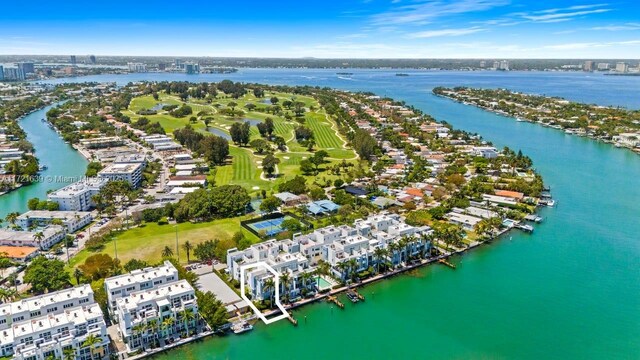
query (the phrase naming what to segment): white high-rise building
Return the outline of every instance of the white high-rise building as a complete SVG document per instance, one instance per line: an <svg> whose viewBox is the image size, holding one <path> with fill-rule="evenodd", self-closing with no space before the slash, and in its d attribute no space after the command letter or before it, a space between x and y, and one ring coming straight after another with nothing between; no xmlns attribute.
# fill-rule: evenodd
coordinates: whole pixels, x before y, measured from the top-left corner
<svg viewBox="0 0 640 360"><path fill-rule="evenodd" d="M127 64L130 72L140 73L141 72L145 72L147 71L146 64L140 63L136 63L130 62Z"/></svg>
<svg viewBox="0 0 640 360"><path fill-rule="evenodd" d="M624 62L618 62L616 65L615 71L621 73L627 73L628 71L628 64Z"/></svg>

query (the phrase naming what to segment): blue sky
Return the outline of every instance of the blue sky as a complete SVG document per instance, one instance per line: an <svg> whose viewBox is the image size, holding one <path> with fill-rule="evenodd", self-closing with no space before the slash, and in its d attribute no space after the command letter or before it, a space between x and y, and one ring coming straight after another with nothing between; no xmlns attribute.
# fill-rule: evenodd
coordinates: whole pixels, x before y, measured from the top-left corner
<svg viewBox="0 0 640 360"><path fill-rule="evenodd" d="M101 3L85 1L48 2L34 1L26 3L11 1L4 2L0 14L0 54L58 54L212 56L298 57L405 58L640 58L640 0L601 1L595 0L564 1L502 0L395 0L323 1L309 0L287 1L160 1L113 0Z"/></svg>

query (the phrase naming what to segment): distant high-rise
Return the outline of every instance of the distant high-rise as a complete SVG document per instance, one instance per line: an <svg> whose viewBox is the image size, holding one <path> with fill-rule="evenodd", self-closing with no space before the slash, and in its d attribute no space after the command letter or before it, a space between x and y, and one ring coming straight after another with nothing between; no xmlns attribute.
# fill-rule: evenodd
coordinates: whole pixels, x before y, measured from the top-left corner
<svg viewBox="0 0 640 360"><path fill-rule="evenodd" d="M71 65L76 65L77 63L76 57L75 55L71 55L70 57L70 61Z"/></svg>
<svg viewBox="0 0 640 360"><path fill-rule="evenodd" d="M584 61L583 66L583 71L590 72L594 70L594 63L593 61L587 60L588 61Z"/></svg>
<svg viewBox="0 0 640 360"><path fill-rule="evenodd" d="M20 68L23 72L25 75L29 73L35 73L35 67L33 62L20 62L16 64L18 68Z"/></svg>
<svg viewBox="0 0 640 360"><path fill-rule="evenodd" d="M500 65L500 62L498 61L494 61L493 64L493 69L497 69L495 70L499 69Z"/></svg>
<svg viewBox="0 0 640 360"><path fill-rule="evenodd" d="M96 58L95 55L90 55L89 58L89 62L90 64L94 64L95 66L96 62Z"/></svg>
<svg viewBox="0 0 640 360"><path fill-rule="evenodd" d="M486 61L482 60L481 62L480 60L480 68L485 68L486 64Z"/></svg>
<svg viewBox="0 0 640 360"><path fill-rule="evenodd" d="M164 63L159 63L158 66L158 70L162 71L166 70L166 64Z"/></svg>
<svg viewBox="0 0 640 360"><path fill-rule="evenodd" d="M21 81L25 80L25 74L22 68L16 67L8 67L3 69L3 76L4 80L13 81Z"/></svg>
<svg viewBox="0 0 640 360"><path fill-rule="evenodd" d="M174 65L176 69L184 69L184 64L182 60L180 59L175 59L175 61Z"/></svg>
<svg viewBox="0 0 640 360"><path fill-rule="evenodd" d="M628 72L628 64L624 62L618 62L616 65L615 71L617 72L624 73Z"/></svg>
<svg viewBox="0 0 640 360"><path fill-rule="evenodd" d="M507 60L501 60L499 64L499 68L497 69L504 71L509 71L509 61Z"/></svg>
<svg viewBox="0 0 640 360"><path fill-rule="evenodd" d="M597 66L597 70L602 71L604 71L609 70L610 66L610 64L608 63L598 63Z"/></svg>
<svg viewBox="0 0 640 360"><path fill-rule="evenodd" d="M141 72L145 72L147 71L146 64L140 63L135 63L129 62L128 65L129 71L138 73Z"/></svg>
<svg viewBox="0 0 640 360"><path fill-rule="evenodd" d="M196 74L200 72L199 64L197 63L190 62L186 62L183 64L186 75L187 74Z"/></svg>
<svg viewBox="0 0 640 360"><path fill-rule="evenodd" d="M0 81L4 80L4 70L2 65L0 65Z"/></svg>

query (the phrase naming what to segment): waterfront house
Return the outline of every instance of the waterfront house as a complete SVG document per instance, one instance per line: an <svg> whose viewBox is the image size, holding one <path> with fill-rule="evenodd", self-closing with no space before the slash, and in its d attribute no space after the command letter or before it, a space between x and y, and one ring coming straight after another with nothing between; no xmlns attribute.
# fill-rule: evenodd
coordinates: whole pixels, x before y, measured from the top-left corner
<svg viewBox="0 0 640 360"><path fill-rule="evenodd" d="M309 278L320 261L330 264L332 276L346 281L353 274L383 263L388 263L392 266L397 266L413 257L426 254L431 244L426 238L432 231L428 226L416 227L408 225L396 214L379 214L355 221L353 225L331 226L314 230L311 234L295 235L293 239L279 241L273 240L254 245L244 250L230 249L227 253L227 266L233 279L241 281L241 266L265 262L276 270L287 281L281 281L281 296L292 299L318 291L314 281L309 282ZM273 275L263 268L255 267L245 270L244 277L252 298L258 300L269 300L275 290L266 286L269 279L273 280ZM376 257L376 247L389 250L389 257L381 258Z"/></svg>

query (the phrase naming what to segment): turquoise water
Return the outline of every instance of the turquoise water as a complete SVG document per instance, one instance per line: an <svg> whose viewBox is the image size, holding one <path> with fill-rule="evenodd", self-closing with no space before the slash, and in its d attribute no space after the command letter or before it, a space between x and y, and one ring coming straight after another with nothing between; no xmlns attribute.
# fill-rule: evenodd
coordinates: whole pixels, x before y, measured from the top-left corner
<svg viewBox="0 0 640 360"><path fill-rule="evenodd" d="M481 134L496 145L520 149L531 157L559 202L556 208L542 210L545 221L530 235L515 232L508 237L459 258L456 271L437 265L424 268L409 276L399 276L362 289L368 301L339 310L324 302L308 306L294 313L301 324L296 328L287 322L256 326L253 332L244 336L218 337L168 353L165 358L210 359L253 359L260 358L333 359L514 358L518 359L565 358L631 359L640 357L640 163L640 156L624 150L525 122L521 122L433 96L430 90L437 85L500 87L543 94L563 96L573 100L640 108L640 77L607 77L596 74L568 73L410 72L408 77L395 77L395 71L354 71L353 80L338 79L334 70L261 70L241 70L238 74L189 76L174 74L140 74L121 76L98 76L80 80L125 82L144 79L216 81L225 78L241 81L280 84L307 84L373 92L403 100L456 127Z"/></svg>
<svg viewBox="0 0 640 360"><path fill-rule="evenodd" d="M14 211L23 212L27 210L27 201L32 197L46 198L47 190L55 190L75 181L78 177L83 175L86 169L87 161L74 149L60 138L56 132L47 126L41 119L46 118L46 112L52 107L50 106L34 112L21 119L20 124L27 134L27 138L34 146L41 165L46 165L48 169L40 172L41 180L10 193L0 196L0 217L4 219L7 214Z"/></svg>

